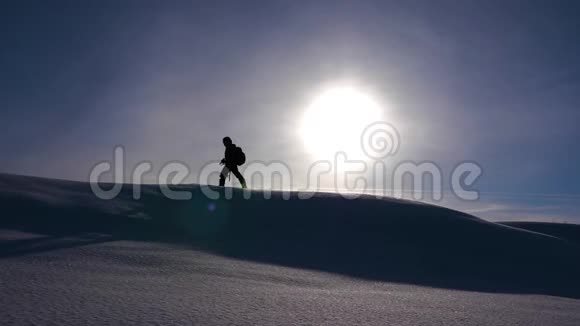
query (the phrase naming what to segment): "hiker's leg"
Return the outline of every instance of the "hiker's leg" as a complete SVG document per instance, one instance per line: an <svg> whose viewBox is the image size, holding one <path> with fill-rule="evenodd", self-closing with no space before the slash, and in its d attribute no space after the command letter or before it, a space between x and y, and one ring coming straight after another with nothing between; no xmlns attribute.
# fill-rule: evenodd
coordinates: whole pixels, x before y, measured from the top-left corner
<svg viewBox="0 0 580 326"><path fill-rule="evenodd" d="M244 178L240 172L239 171L237 166L231 169L231 171L236 177L238 179L242 186L242 188L246 188L246 182Z"/></svg>
<svg viewBox="0 0 580 326"><path fill-rule="evenodd" d="M229 170L227 166L224 166L220 174L219 184L220 186L224 186L225 184L225 180L230 171Z"/></svg>

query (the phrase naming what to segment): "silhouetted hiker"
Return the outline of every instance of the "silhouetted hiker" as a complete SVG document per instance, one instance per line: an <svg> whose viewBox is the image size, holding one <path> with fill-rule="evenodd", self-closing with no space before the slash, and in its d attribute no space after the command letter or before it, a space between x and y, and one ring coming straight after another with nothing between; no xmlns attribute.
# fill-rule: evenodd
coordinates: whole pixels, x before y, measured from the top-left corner
<svg viewBox="0 0 580 326"><path fill-rule="evenodd" d="M225 186L225 180L228 176L230 172L234 174L238 179L242 186L242 188L246 188L246 183L244 178L238 170L238 166L245 163L245 155L240 147L236 146L232 141L230 137L223 137L223 143L226 148L225 151L225 156L220 163L225 165L220 174L219 186Z"/></svg>

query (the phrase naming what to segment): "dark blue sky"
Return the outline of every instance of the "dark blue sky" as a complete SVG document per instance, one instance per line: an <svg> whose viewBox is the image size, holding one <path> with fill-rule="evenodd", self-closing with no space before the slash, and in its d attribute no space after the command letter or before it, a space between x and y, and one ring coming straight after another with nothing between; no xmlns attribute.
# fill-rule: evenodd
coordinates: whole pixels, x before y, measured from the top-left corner
<svg viewBox="0 0 580 326"><path fill-rule="evenodd" d="M580 139L580 5L575 1L307 1L207 1L3 1L0 5L0 152L0 171L85 180L93 164L111 157L114 145L121 144L127 149L129 164L148 159L158 166L173 160L185 161L196 171L207 161L221 158L221 137L228 134L240 143L254 160L283 160L298 171L308 166L308 156L296 132L302 111L320 84L349 79L366 86L374 95L391 103L402 138L400 159L435 161L447 172L461 160L476 160L485 171L477 186L484 193L481 203L452 203L448 204L486 216L573 219L580 208L580 156L576 142Z"/></svg>

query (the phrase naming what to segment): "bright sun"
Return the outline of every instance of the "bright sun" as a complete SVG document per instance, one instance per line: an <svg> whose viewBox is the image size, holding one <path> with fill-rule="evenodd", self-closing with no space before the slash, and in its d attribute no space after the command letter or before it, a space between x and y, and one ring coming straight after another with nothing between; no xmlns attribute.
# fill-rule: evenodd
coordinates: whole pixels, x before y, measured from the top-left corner
<svg viewBox="0 0 580 326"><path fill-rule="evenodd" d="M362 151L360 147L360 140L361 134L366 126L374 122L382 120L382 109L370 96L351 87L341 87L326 90L316 97L306 110L302 119L300 132L306 147L317 158L331 159L337 151L343 151L347 153L349 158L361 158Z"/></svg>

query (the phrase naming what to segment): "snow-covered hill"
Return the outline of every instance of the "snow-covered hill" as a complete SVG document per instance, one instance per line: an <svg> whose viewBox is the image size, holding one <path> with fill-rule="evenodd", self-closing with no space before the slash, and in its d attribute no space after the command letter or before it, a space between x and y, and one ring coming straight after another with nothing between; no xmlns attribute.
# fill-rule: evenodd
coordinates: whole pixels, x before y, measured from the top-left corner
<svg viewBox="0 0 580 326"><path fill-rule="evenodd" d="M365 196L352 200L333 194L320 193L307 200L299 199L295 193L287 201L277 192L268 200L260 191L253 191L250 199L245 199L241 190L235 188L232 199L210 200L202 194L198 184L179 187L193 193L192 200L178 201L166 199L156 185L143 186L141 200L132 199L132 185L125 185L119 197L108 201L96 198L87 183L0 174L0 278L3 290L0 295L0 320L19 324L38 323L117 323L272 324L306 323L315 324L386 324L391 317L392 324L512 324L519 323L545 325L557 319L557 324L577 325L580 320L579 298L580 252L573 232L551 232L549 227L527 231L521 228L488 222L466 214L440 207L402 200ZM527 312L547 308L546 317L530 316ZM503 317L492 314L504 309Z"/></svg>

